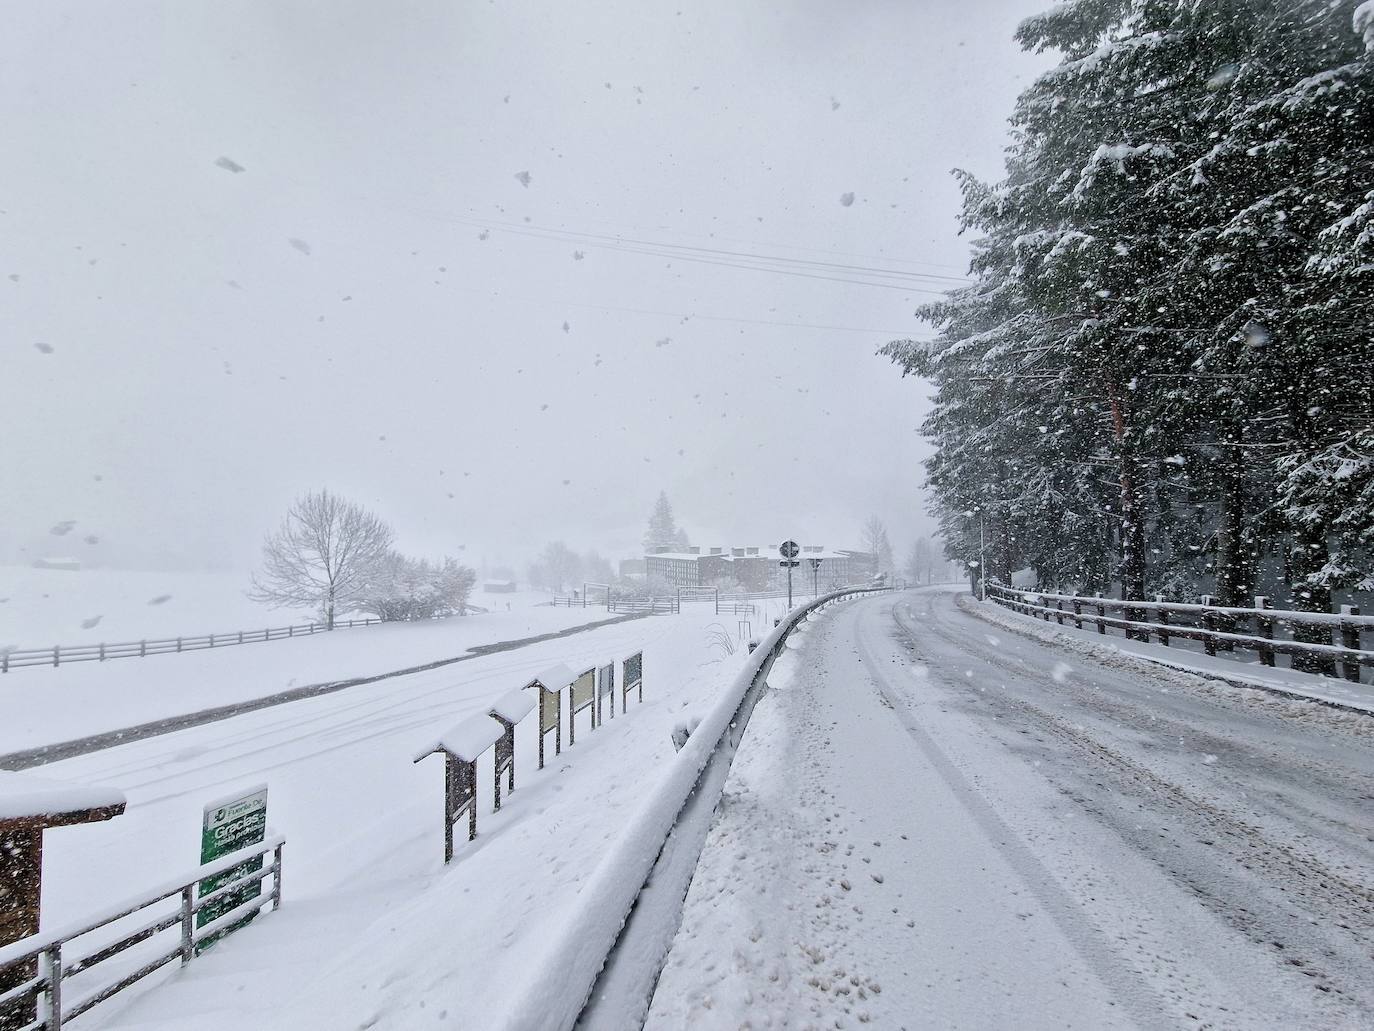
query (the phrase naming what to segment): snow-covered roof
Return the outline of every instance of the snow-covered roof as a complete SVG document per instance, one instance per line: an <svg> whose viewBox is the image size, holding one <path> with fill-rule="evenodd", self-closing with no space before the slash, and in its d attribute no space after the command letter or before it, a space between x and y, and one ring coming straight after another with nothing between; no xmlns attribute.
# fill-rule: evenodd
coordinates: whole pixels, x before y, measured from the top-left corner
<svg viewBox="0 0 1374 1031"><path fill-rule="evenodd" d="M490 711L511 723L517 723L537 705L537 695L524 689L515 689L504 694L492 704Z"/></svg>
<svg viewBox="0 0 1374 1031"><path fill-rule="evenodd" d="M464 762L473 762L504 734L503 726L486 714L471 717L445 731L438 740L417 754L415 761L441 750Z"/></svg>
<svg viewBox="0 0 1374 1031"><path fill-rule="evenodd" d="M0 823L38 823L50 826L108 819L123 811L127 800L122 791L105 786L81 785L9 771L0 771Z"/></svg>
<svg viewBox="0 0 1374 1031"><path fill-rule="evenodd" d="M528 687L537 682L547 690L557 692L572 683L576 676L571 669L564 664L555 664L528 682L525 686Z"/></svg>
<svg viewBox="0 0 1374 1031"><path fill-rule="evenodd" d="M645 560L654 559L664 559L684 561L695 561L705 558L721 558L727 556L721 555L713 555L700 553L680 552L661 552L663 553L649 554L645 556Z"/></svg>

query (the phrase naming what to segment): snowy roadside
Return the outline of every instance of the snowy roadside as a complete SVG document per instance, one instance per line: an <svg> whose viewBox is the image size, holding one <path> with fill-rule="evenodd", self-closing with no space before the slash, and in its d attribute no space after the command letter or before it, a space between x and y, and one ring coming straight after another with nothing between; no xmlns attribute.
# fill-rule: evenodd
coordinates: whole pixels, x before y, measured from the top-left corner
<svg viewBox="0 0 1374 1031"><path fill-rule="evenodd" d="M430 622L400 623L206 651L21 670L0 676L0 754L30 749L211 708L249 701L308 685L374 676L468 654L473 648L556 632L610 619L604 609L535 607Z"/></svg>
<svg viewBox="0 0 1374 1031"><path fill-rule="evenodd" d="M992 624L1117 667L1152 676L1198 692L1265 705L1279 713L1298 719L1321 714L1342 722L1351 721L1353 726L1364 726L1364 717L1374 715L1374 688L1312 674L1280 669L1172 649L1165 646L1099 635L1095 631L1048 623L963 594L956 596L957 607Z"/></svg>
<svg viewBox="0 0 1374 1031"><path fill-rule="evenodd" d="M118 786L129 795L129 814L105 826L57 831L45 858L51 920L74 919L112 895L127 895L156 880L164 863L176 872L187 865L203 801L244 782L269 783L269 824L286 835L286 905L182 970L91 1012L74 1027L223 1031L368 1027L391 1029L498 1026L514 1002L509 991L577 907L579 893L675 755L670 733L686 709L708 705L737 672L745 653L723 656L709 634L714 617L685 615L625 623L389 682L387 694L327 696L55 764L51 775ZM534 719L522 721L517 732L517 791L493 814L490 756L479 763L479 837L460 844L454 863L444 868L439 815L443 776L439 759L412 764L413 754L451 723L484 711L491 700L558 660L579 669L639 650L644 650L645 698L592 732L585 712L579 715L576 742L536 771Z"/></svg>

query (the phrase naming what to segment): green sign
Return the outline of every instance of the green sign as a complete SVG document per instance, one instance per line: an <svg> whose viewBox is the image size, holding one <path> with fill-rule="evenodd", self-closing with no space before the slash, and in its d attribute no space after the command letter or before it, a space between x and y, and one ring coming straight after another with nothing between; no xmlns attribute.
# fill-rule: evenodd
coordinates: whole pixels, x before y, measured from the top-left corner
<svg viewBox="0 0 1374 1031"><path fill-rule="evenodd" d="M267 785L261 785L246 792L210 803L204 810L201 846L201 863L206 864L249 846L261 843L265 840ZM262 894L261 880L253 879L225 893L200 909L197 914L197 927L203 927ZM201 898L243 875L262 868L264 859L259 855L222 873L200 880L198 891ZM199 948L206 948L220 937L245 925L256 915L255 911L201 942Z"/></svg>

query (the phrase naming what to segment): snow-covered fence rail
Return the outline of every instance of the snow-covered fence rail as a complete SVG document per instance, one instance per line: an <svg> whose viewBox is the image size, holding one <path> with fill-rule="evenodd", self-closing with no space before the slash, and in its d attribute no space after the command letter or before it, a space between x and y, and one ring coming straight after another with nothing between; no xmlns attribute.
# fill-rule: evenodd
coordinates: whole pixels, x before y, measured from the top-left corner
<svg viewBox="0 0 1374 1031"><path fill-rule="evenodd" d="M532 982L517 987L512 996L516 1001L505 1026L515 1031L569 1031L573 1028L621 1030L642 1027L656 982L681 919L682 905L733 758L775 658L784 650L788 634L813 612L833 602L855 595L887 591L887 587L854 587L829 593L791 611L759 644L736 679L692 733L657 785L643 798L626 831L602 859L578 894L576 905L537 962L528 965Z"/></svg>
<svg viewBox="0 0 1374 1031"><path fill-rule="evenodd" d="M390 621L370 617L361 619L335 620L332 629L327 623L310 623L247 631L243 630L181 637L79 645L56 645L38 649L0 648L0 672L8 672L12 669L40 666L57 666L63 663L106 660L195 651L308 636L340 629L374 626ZM432 618L450 618L445 615Z"/></svg>
<svg viewBox="0 0 1374 1031"><path fill-rule="evenodd" d="M1205 599L1201 604L1113 599L1048 593L987 583L986 598L1014 611L1081 629L1088 623L1104 636L1110 628L1123 630L1127 637L1168 646L1172 637L1200 641L1208 655L1239 648L1254 651L1263 665L1276 667L1279 654L1301 659L1310 667L1335 677L1337 664L1346 681L1359 682L1361 667L1374 667L1374 651L1363 648L1363 634L1374 630L1374 616L1363 616L1351 605L1338 614L1272 609L1266 598L1258 597L1254 608L1217 606ZM1326 637L1325 642L1291 637L1295 628L1303 638ZM1340 643L1332 644L1333 634Z"/></svg>
<svg viewBox="0 0 1374 1031"><path fill-rule="evenodd" d="M280 908L283 837L275 836L201 866L191 875L167 882L88 921L27 937L0 948L0 971L13 967L27 967L28 978L0 995L0 1026L21 1031L59 1031L65 1024L173 961L189 964L200 948L271 904L272 909ZM271 889L248 899L197 928L198 912L271 877ZM205 879L235 871L232 878L196 898L198 885ZM93 967L119 957L117 972L102 979L89 974ZM74 991L85 992L80 999L67 1001ZM157 942L154 948L137 948L149 942Z"/></svg>

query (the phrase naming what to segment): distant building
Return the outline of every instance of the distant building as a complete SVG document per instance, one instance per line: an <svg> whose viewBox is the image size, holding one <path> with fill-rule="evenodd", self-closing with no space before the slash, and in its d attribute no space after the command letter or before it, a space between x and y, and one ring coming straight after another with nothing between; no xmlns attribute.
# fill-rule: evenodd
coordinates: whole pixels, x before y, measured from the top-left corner
<svg viewBox="0 0 1374 1031"><path fill-rule="evenodd" d="M689 587L704 586L729 575L729 557L723 548L714 548L704 555L699 547L692 547L680 552L659 551L646 555L644 560L646 575L649 579L661 579L675 586Z"/></svg>
<svg viewBox="0 0 1374 1031"><path fill-rule="evenodd" d="M746 593L785 587L787 576L776 544L758 547L716 548L703 549L694 547L681 551L662 549L647 554L643 560L647 576L676 586L689 587L706 586L722 580L734 580ZM792 570L794 589L810 588L813 583L824 590L870 580L876 571L876 558L868 553L844 550L832 551L818 545L803 546L798 558L799 565ZM819 560L813 580L812 559Z"/></svg>
<svg viewBox="0 0 1374 1031"><path fill-rule="evenodd" d="M34 568L75 571L82 568L81 562L75 558L65 557L47 557L34 560L32 564Z"/></svg>
<svg viewBox="0 0 1374 1031"><path fill-rule="evenodd" d="M485 581L482 588L484 593L512 593L516 592L517 586L514 580L498 579Z"/></svg>
<svg viewBox="0 0 1374 1031"><path fill-rule="evenodd" d="M644 578L646 574L646 559L626 559L619 562L619 578L639 580Z"/></svg>

